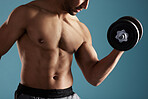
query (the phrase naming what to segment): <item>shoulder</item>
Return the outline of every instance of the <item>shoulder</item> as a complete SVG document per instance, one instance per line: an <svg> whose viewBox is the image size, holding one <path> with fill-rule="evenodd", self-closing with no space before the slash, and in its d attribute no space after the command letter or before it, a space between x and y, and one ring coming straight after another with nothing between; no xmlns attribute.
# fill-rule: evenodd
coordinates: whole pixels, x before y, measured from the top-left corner
<svg viewBox="0 0 148 99"><path fill-rule="evenodd" d="M84 42L91 44L92 44L92 41L91 34L87 26L83 23L79 21L78 23L79 23L81 29L83 34Z"/></svg>
<svg viewBox="0 0 148 99"><path fill-rule="evenodd" d="M85 42L91 44L92 44L92 41L91 34L87 26L85 26L87 25L83 23L75 16L73 16L74 21L77 23L78 23L79 27L83 37L83 42Z"/></svg>
<svg viewBox="0 0 148 99"><path fill-rule="evenodd" d="M21 26L24 25L25 25L26 21L26 13L25 15L26 11L25 9L26 9L24 5L22 5L20 6L15 8L9 15L5 23L9 26L10 25L11 27L14 23L16 27L17 24Z"/></svg>
<svg viewBox="0 0 148 99"><path fill-rule="evenodd" d="M27 24L27 22L32 18L37 15L39 11L38 10L33 8L29 6L27 5L29 4L24 4L26 5L21 5L17 7L10 13L6 22L11 22L9 21L15 22L19 22L20 24L23 23L21 24L25 23Z"/></svg>
<svg viewBox="0 0 148 99"><path fill-rule="evenodd" d="M37 14L39 12L39 8L36 7L31 5L31 2L23 5L21 5L17 7L12 11L10 15L14 14L17 15L24 17L23 16L26 18L32 17L32 16Z"/></svg>
<svg viewBox="0 0 148 99"><path fill-rule="evenodd" d="M27 10L27 7L25 5L21 5L21 6L16 7L10 14L8 17L9 22L12 18L14 21L21 19L22 20L23 19L24 21L27 17L27 12L26 14Z"/></svg>
<svg viewBox="0 0 148 99"><path fill-rule="evenodd" d="M11 15L15 14L16 15L25 15L25 14L27 7L25 5L21 5L17 7L9 14Z"/></svg>

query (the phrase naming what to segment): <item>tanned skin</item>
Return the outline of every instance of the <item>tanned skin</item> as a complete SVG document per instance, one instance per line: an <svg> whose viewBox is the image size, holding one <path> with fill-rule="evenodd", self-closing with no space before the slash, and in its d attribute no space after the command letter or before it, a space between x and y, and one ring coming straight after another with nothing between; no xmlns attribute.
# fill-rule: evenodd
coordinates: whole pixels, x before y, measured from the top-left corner
<svg viewBox="0 0 148 99"><path fill-rule="evenodd" d="M92 85L97 86L106 78L116 65L123 53L123 51L118 51L114 49L110 54L101 60L98 59L95 51L92 45L91 35L87 27L82 23L78 19L75 15L83 9L87 9L89 0L36 0L26 4L18 7L12 11L8 18L0 28L0 56L4 55L11 47L16 41L22 65L21 74L21 84L34 88L45 89L64 89L69 87L73 85L73 79L71 69L71 65L74 53L77 62L83 73L87 81Z"/></svg>

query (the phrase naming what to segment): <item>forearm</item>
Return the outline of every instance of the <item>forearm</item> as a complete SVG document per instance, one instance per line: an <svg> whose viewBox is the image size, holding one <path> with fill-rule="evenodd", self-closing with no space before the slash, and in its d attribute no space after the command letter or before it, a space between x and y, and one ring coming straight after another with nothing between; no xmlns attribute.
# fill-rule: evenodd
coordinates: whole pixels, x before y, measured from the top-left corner
<svg viewBox="0 0 148 99"><path fill-rule="evenodd" d="M91 82L94 86L98 86L110 73L114 68L122 55L124 52L125 51L118 51L114 49L110 54L101 60L96 62L96 63L93 67L92 65L91 72L91 76L92 82Z"/></svg>

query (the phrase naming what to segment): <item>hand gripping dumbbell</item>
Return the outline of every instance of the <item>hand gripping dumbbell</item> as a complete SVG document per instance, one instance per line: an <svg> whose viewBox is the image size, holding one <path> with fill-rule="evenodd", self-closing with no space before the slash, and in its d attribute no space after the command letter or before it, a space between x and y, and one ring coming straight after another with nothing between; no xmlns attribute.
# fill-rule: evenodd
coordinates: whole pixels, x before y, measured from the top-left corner
<svg viewBox="0 0 148 99"><path fill-rule="evenodd" d="M107 33L107 37L108 41L113 48L117 50L124 51L126 51L134 47L142 37L143 33L143 29L142 25L139 20L133 17L129 16L125 16L123 17L122 17L112 24L109 28Z"/></svg>

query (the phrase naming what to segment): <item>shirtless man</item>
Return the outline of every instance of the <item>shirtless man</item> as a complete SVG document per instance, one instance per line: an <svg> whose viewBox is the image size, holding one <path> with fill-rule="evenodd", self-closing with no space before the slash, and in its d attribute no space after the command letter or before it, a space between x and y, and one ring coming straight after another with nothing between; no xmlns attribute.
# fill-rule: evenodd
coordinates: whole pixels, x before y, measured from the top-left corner
<svg viewBox="0 0 148 99"><path fill-rule="evenodd" d="M74 53L77 62L83 73L87 81L94 86L98 86L109 74L113 69L119 60L123 53L123 51L118 51L114 49L110 54L101 60L98 59L95 51L93 47L90 33L87 27L82 23L78 19L75 15L83 9L87 9L89 0L36 0L27 4L17 7L10 15L4 24L0 28L0 56L4 55L11 47L17 40L17 44L19 53L22 64L21 75L21 81L15 94L15 99L49 99L53 98L60 99L79 99L79 96L75 93L72 90L73 79L71 71L71 65Z"/></svg>

